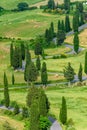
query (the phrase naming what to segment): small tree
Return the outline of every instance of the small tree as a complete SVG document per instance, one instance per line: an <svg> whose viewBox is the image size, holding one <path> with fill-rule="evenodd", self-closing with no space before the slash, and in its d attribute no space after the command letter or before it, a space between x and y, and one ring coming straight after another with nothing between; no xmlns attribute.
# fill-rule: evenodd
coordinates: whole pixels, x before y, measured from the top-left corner
<svg viewBox="0 0 87 130"><path fill-rule="evenodd" d="M9 93L8 86L8 82L7 77L5 71L4 74L4 96L5 106L8 107L9 107L10 101Z"/></svg>
<svg viewBox="0 0 87 130"><path fill-rule="evenodd" d="M78 74L78 78L81 83L82 81L82 64L80 63L79 71Z"/></svg>
<svg viewBox="0 0 87 130"><path fill-rule="evenodd" d="M76 14L73 15L73 28L74 32L78 32L79 22L79 15L78 11L74 13Z"/></svg>
<svg viewBox="0 0 87 130"><path fill-rule="evenodd" d="M26 2L22 2L17 5L19 11L23 11L29 9L29 7L27 3Z"/></svg>
<svg viewBox="0 0 87 130"><path fill-rule="evenodd" d="M35 55L42 55L42 51L43 49L41 43L36 43L35 46L35 50L34 48Z"/></svg>
<svg viewBox="0 0 87 130"><path fill-rule="evenodd" d="M25 118L29 117L28 107L27 109L27 107L23 107L22 110L22 117Z"/></svg>
<svg viewBox="0 0 87 130"><path fill-rule="evenodd" d="M65 32L63 30L59 30L57 33L57 45L62 45L63 41L64 43L65 37Z"/></svg>
<svg viewBox="0 0 87 130"><path fill-rule="evenodd" d="M46 86L48 80L47 69L46 64L47 63L43 62L41 72L41 80L42 84Z"/></svg>
<svg viewBox="0 0 87 130"><path fill-rule="evenodd" d="M74 78L75 73L73 68L72 67L70 63L69 62L67 67L65 67L64 72L64 76L70 83Z"/></svg>
<svg viewBox="0 0 87 130"><path fill-rule="evenodd" d="M85 62L84 67L84 71L87 75L87 51L85 54Z"/></svg>
<svg viewBox="0 0 87 130"><path fill-rule="evenodd" d="M51 125L51 123L47 117L41 116L40 117L40 126L41 130L47 130Z"/></svg>
<svg viewBox="0 0 87 130"><path fill-rule="evenodd" d="M14 85L15 81L14 73L12 73L12 85Z"/></svg>
<svg viewBox="0 0 87 130"><path fill-rule="evenodd" d="M31 83L37 80L38 74L37 70L33 62L31 62L28 66L27 64L26 73L26 78L28 84L30 82Z"/></svg>
<svg viewBox="0 0 87 130"><path fill-rule="evenodd" d="M68 32L71 30L70 24L69 15L66 15L65 20L65 31Z"/></svg>
<svg viewBox="0 0 87 130"><path fill-rule="evenodd" d="M74 45L74 50L77 54L79 50L79 41L78 32L75 32L73 41Z"/></svg>
<svg viewBox="0 0 87 130"><path fill-rule="evenodd" d="M36 67L38 71L41 69L41 65L39 55L36 60Z"/></svg>
<svg viewBox="0 0 87 130"><path fill-rule="evenodd" d="M60 111L60 116L59 114L60 121L63 123L61 124L66 124L67 120L67 107L65 97L63 95L62 100L62 105Z"/></svg>

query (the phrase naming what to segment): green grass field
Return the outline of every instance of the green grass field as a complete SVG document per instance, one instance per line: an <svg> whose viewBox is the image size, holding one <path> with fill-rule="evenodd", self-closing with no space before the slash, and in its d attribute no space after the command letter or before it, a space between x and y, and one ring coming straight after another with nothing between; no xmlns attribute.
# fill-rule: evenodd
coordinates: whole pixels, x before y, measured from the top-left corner
<svg viewBox="0 0 87 130"><path fill-rule="evenodd" d="M21 2L25 2L29 4L30 5L35 4L39 2L43 1L45 0L10 0L6 1L8 0L2 0L4 1L0 1L0 6L2 6L4 8L10 10L8 9L13 9L17 7L17 4Z"/></svg>
<svg viewBox="0 0 87 130"><path fill-rule="evenodd" d="M52 87L45 90L45 91L47 95L51 105L50 113L54 114L59 121L59 112L61 104L61 100L62 96L65 96L67 102L68 114L68 119L72 118L73 119L76 130L87 130L86 122L87 116L87 87L81 87L83 88L78 87L74 88L64 88ZM20 105L24 105L26 104L26 100L27 90L25 89L26 90L22 90L10 91L10 97L12 101L16 100ZM0 93L0 99L4 98L3 97L3 93L1 91Z"/></svg>

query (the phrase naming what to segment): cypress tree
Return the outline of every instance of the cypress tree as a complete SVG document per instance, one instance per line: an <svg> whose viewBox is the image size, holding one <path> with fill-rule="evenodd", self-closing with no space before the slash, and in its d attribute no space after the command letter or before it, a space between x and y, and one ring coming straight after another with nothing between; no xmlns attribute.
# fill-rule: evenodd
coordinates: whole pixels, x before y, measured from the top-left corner
<svg viewBox="0 0 87 130"><path fill-rule="evenodd" d="M69 13L70 9L70 0L64 0L64 9L68 11Z"/></svg>
<svg viewBox="0 0 87 130"><path fill-rule="evenodd" d="M84 71L87 75L87 51L85 54L85 62L84 67Z"/></svg>
<svg viewBox="0 0 87 130"><path fill-rule="evenodd" d="M52 32L54 38L54 25L52 21L50 26L52 31Z"/></svg>
<svg viewBox="0 0 87 130"><path fill-rule="evenodd" d="M83 14L80 14L80 26L84 24L84 19Z"/></svg>
<svg viewBox="0 0 87 130"><path fill-rule="evenodd" d="M37 80L38 73L36 68L33 62L31 62L28 66L27 64L26 73L26 78L28 84L30 82L31 83Z"/></svg>
<svg viewBox="0 0 87 130"><path fill-rule="evenodd" d="M71 65L70 62L69 62L67 67L65 67L64 72L64 76L70 83L74 78L75 73L74 70Z"/></svg>
<svg viewBox="0 0 87 130"><path fill-rule="evenodd" d="M13 66L13 59L14 55L13 57L14 53L13 44L12 42L10 45L10 65Z"/></svg>
<svg viewBox="0 0 87 130"><path fill-rule="evenodd" d="M36 67L38 71L41 69L41 64L39 56L38 56L36 60Z"/></svg>
<svg viewBox="0 0 87 130"><path fill-rule="evenodd" d="M19 60L20 62L19 57L19 48L17 47L16 46L14 52L13 65L14 69L20 68L19 67Z"/></svg>
<svg viewBox="0 0 87 130"><path fill-rule="evenodd" d="M63 30L59 30L57 33L57 45L60 45L64 42L65 38L65 32Z"/></svg>
<svg viewBox="0 0 87 130"><path fill-rule="evenodd" d="M19 50L19 67L22 68L22 52L20 47Z"/></svg>
<svg viewBox="0 0 87 130"><path fill-rule="evenodd" d="M74 13L73 18L73 28L74 32L78 32L79 22L79 15L78 10Z"/></svg>
<svg viewBox="0 0 87 130"><path fill-rule="evenodd" d="M57 31L61 30L61 23L59 19L58 21L58 30Z"/></svg>
<svg viewBox="0 0 87 130"><path fill-rule="evenodd" d="M8 82L7 77L5 71L4 74L4 94L5 106L8 107L9 107L10 102L9 93L8 86Z"/></svg>
<svg viewBox="0 0 87 130"><path fill-rule="evenodd" d="M45 116L47 116L47 112L48 112L47 108L46 104L47 106L46 101L46 96L43 90L40 91L39 100L39 107L40 115Z"/></svg>
<svg viewBox="0 0 87 130"><path fill-rule="evenodd" d="M79 41L78 32L75 32L74 35L73 44L74 42L74 50L77 54L79 50Z"/></svg>
<svg viewBox="0 0 87 130"><path fill-rule="evenodd" d="M42 84L46 86L48 80L47 69L46 64L47 63L43 62L41 72L41 80Z"/></svg>
<svg viewBox="0 0 87 130"><path fill-rule="evenodd" d="M39 111L38 101L36 100L35 99L31 105L30 112L30 126L29 130L40 130L39 125L39 120L40 116Z"/></svg>
<svg viewBox="0 0 87 130"><path fill-rule="evenodd" d="M68 32L71 30L70 24L69 15L66 15L65 20L65 31Z"/></svg>
<svg viewBox="0 0 87 130"><path fill-rule="evenodd" d="M21 50L22 56L22 60L25 60L25 46L23 42L21 44Z"/></svg>
<svg viewBox="0 0 87 130"><path fill-rule="evenodd" d="M25 54L26 58L26 65L29 65L31 62L31 55L29 51L28 46L26 46L26 56Z"/></svg>
<svg viewBox="0 0 87 130"><path fill-rule="evenodd" d="M64 19L63 21L62 19L61 26L61 28L64 32L65 30Z"/></svg>
<svg viewBox="0 0 87 130"><path fill-rule="evenodd" d="M79 71L78 74L78 78L81 83L82 81L82 64L80 63Z"/></svg>
<svg viewBox="0 0 87 130"><path fill-rule="evenodd" d="M53 9L54 10L55 8L55 4L54 0L49 0L48 3L48 5L47 5L49 9Z"/></svg>
<svg viewBox="0 0 87 130"><path fill-rule="evenodd" d="M14 73L12 73L12 85L14 85L15 81Z"/></svg>
<svg viewBox="0 0 87 130"><path fill-rule="evenodd" d="M63 95L62 100L62 105L60 111L60 121L63 123L61 124L66 124L67 120L67 107L65 97Z"/></svg>
<svg viewBox="0 0 87 130"><path fill-rule="evenodd" d="M35 55L42 55L42 51L43 49L41 43L37 43L36 42L34 51Z"/></svg>

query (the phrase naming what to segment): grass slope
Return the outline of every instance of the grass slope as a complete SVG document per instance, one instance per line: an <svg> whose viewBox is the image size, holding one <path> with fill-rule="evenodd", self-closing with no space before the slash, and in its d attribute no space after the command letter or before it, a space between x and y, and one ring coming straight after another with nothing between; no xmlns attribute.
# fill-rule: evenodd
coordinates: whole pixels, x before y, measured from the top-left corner
<svg viewBox="0 0 87 130"><path fill-rule="evenodd" d="M8 9L13 9L17 7L18 3L23 2L25 2L29 4L30 5L43 1L45 0L2 0L4 1L1 0L0 2L0 6L2 6L4 8L10 10Z"/></svg>

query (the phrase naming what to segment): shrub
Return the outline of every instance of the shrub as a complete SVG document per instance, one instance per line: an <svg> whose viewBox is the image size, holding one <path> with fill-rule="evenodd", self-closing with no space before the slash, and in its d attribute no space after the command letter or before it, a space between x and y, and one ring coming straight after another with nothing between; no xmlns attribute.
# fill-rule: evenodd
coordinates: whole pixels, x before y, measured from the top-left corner
<svg viewBox="0 0 87 130"><path fill-rule="evenodd" d="M67 58L67 55L65 54L61 54L61 56L59 57L63 58Z"/></svg>
<svg viewBox="0 0 87 130"><path fill-rule="evenodd" d="M15 104L14 109L14 115L19 114L20 111L19 108L18 104Z"/></svg>
<svg viewBox="0 0 87 130"><path fill-rule="evenodd" d="M37 6L33 6L28 9L31 10L37 9Z"/></svg>
<svg viewBox="0 0 87 130"><path fill-rule="evenodd" d="M0 102L0 105L4 105L5 104L5 100L3 98Z"/></svg>
<svg viewBox="0 0 87 130"><path fill-rule="evenodd" d="M59 59L61 57L59 55L55 55L54 54L53 59Z"/></svg>
<svg viewBox="0 0 87 130"><path fill-rule="evenodd" d="M9 106L14 108L17 103L16 101L13 101L9 104L11 105Z"/></svg>
<svg viewBox="0 0 87 130"><path fill-rule="evenodd" d="M25 118L29 117L28 107L27 109L27 107L23 107L22 110L22 117Z"/></svg>
<svg viewBox="0 0 87 130"><path fill-rule="evenodd" d="M27 3L26 2L22 2L17 5L19 11L23 11L29 9L29 7Z"/></svg>

